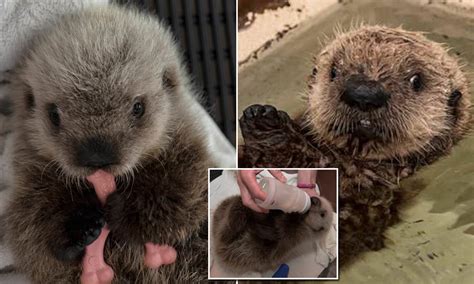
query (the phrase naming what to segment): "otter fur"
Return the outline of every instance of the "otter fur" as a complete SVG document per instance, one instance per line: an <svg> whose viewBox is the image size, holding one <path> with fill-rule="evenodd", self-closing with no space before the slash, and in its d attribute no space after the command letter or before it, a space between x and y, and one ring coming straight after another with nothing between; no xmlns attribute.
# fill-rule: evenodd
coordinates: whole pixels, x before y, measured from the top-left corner
<svg viewBox="0 0 474 284"><path fill-rule="evenodd" d="M421 33L380 26L362 26L348 32L338 34L314 59L313 69L308 81L307 96L307 110L297 118L292 119L283 111L268 105L254 105L247 108L239 121L244 141L239 150L239 167L338 167L340 175L339 212L340 238L339 242L340 264L344 265L364 251L377 250L384 247L384 233L387 227L397 222L400 205L414 193L402 189L399 184L400 180L409 176L422 167L449 153L452 148L467 132L471 124L470 99L467 80L457 60L448 54L447 49L443 45L430 41Z"/></svg>
<svg viewBox="0 0 474 284"><path fill-rule="evenodd" d="M324 197L311 197L311 208L305 213L285 213L279 210L270 210L268 214L256 212L242 205L241 196L234 196L223 201L215 211L212 225L213 247L216 256L220 262L227 270L237 273L243 273L253 271L263 272L271 269L275 269L291 257L292 250L299 244L306 241L318 241L323 242L332 225L333 211L329 202Z"/></svg>
<svg viewBox="0 0 474 284"><path fill-rule="evenodd" d="M110 6L87 9L63 16L33 39L30 47L16 70L15 90L16 142L14 153L14 193L7 211L7 242L12 250L16 266L35 283L78 283L81 271L81 260L85 246L96 239L105 222L110 230L104 253L105 260L115 271L114 283L198 283L207 280L207 169L212 165L199 119L192 111L198 104L174 40L169 30L157 20L134 10ZM144 267L145 242L170 245L177 250L176 263L155 269ZM110 195L102 209L91 184L86 181L86 176L101 168L115 176L117 191Z"/></svg>

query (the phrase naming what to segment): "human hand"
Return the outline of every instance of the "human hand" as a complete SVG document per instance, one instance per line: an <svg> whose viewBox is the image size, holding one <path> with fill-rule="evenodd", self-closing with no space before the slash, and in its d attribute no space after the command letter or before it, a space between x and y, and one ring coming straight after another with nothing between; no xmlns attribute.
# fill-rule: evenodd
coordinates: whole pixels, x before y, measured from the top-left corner
<svg viewBox="0 0 474 284"><path fill-rule="evenodd" d="M264 213L268 213L268 209L263 208L259 206L255 203L255 199L264 200L266 199L266 194L261 188L257 182L256 175L263 170L238 170L236 176L240 191L243 205L257 212ZM285 183L286 179L282 172L278 170L269 170L270 174L280 181Z"/></svg>

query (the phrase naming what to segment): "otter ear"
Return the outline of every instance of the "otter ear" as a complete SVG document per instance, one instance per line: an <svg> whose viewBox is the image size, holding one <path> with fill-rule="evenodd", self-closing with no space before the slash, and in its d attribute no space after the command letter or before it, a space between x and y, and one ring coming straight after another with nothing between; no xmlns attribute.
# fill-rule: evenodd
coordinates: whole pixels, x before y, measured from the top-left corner
<svg viewBox="0 0 474 284"><path fill-rule="evenodd" d="M458 108L459 102L462 96L462 93L458 90L454 90L450 95L448 99L448 106L450 109L449 111L451 115L454 122L456 122L458 118Z"/></svg>
<svg viewBox="0 0 474 284"><path fill-rule="evenodd" d="M448 101L448 106L451 107L457 107L460 99L462 97L462 93L458 90L454 90L450 95Z"/></svg>
<svg viewBox="0 0 474 284"><path fill-rule="evenodd" d="M24 94L23 92L24 98L25 108L27 112L28 112L32 111L35 106L35 100L31 87L27 85L25 85Z"/></svg>
<svg viewBox="0 0 474 284"><path fill-rule="evenodd" d="M175 68L169 68L163 72L162 78L162 82L163 88L170 91L174 91L176 88L178 84L178 76Z"/></svg>
<svg viewBox="0 0 474 284"><path fill-rule="evenodd" d="M308 75L307 85L309 89L311 89L313 84L317 83L316 82L316 76L318 72L317 66L315 65L314 64L311 75L309 77Z"/></svg>
<svg viewBox="0 0 474 284"><path fill-rule="evenodd" d="M0 96L0 114L7 116L11 115L13 112L13 104L9 95L7 95L2 98ZM6 85L10 84L10 81L3 79L0 78L0 87L2 87L2 85Z"/></svg>
<svg viewBox="0 0 474 284"><path fill-rule="evenodd" d="M311 205L318 206L322 205L321 204L321 200L317 197L313 197L309 198L311 199Z"/></svg>

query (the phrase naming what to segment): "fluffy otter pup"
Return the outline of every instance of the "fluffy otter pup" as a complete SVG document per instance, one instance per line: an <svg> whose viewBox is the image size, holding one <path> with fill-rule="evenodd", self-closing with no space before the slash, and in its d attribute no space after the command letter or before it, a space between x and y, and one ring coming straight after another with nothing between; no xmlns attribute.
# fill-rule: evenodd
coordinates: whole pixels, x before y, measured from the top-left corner
<svg viewBox="0 0 474 284"><path fill-rule="evenodd" d="M85 246L93 242L106 221L110 230L104 253L105 260L115 271L114 283L195 283L207 279L207 168L211 166L199 120L192 110L197 105L171 33L156 20L136 12L115 7L90 9L64 16L35 39L17 70L15 105L17 127L14 165L15 191L7 215L7 240L13 251L17 266L36 283L78 283L81 270L81 260ZM150 270L143 262L146 242L171 246L177 250L176 263ZM116 189L107 199L103 209L91 185L85 179L99 169L115 176Z"/></svg>
<svg viewBox="0 0 474 284"><path fill-rule="evenodd" d="M344 264L363 251L383 248L383 234L386 228L397 220L397 211L405 193L399 186L399 180L412 174L418 169L449 153L454 144L465 134L470 123L468 83L459 66L457 60L450 56L442 45L428 40L419 33L377 26L365 26L338 36L323 49L314 61L314 67L308 83L307 110L300 118L293 120L284 112L269 106L254 105L245 110L240 122L245 145L240 148L239 167L338 167L340 175L340 240L339 244L340 262Z"/></svg>
<svg viewBox="0 0 474 284"><path fill-rule="evenodd" d="M261 272L278 267L289 257L292 249L303 241L314 240L323 240L332 225L333 211L330 204L324 197L311 197L311 206L309 211L303 214L295 213L285 213L279 210L270 210L268 214L255 212L243 205L240 196L234 196L223 201L215 211L213 221L213 245L216 256L227 269L239 273L254 271Z"/></svg>

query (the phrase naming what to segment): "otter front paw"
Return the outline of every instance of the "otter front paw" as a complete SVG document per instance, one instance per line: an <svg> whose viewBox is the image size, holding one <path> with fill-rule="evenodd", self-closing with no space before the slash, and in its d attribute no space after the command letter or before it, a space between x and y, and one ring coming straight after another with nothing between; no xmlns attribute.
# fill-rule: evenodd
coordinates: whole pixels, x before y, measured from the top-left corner
<svg viewBox="0 0 474 284"><path fill-rule="evenodd" d="M255 136L259 136L264 133L274 130L280 130L286 127L291 120L287 113L282 111L277 110L275 107L268 105L260 105L256 104L248 107L244 110L243 115L239 121L242 132L244 137Z"/></svg>
<svg viewBox="0 0 474 284"><path fill-rule="evenodd" d="M277 110L275 107L267 105L253 105L244 110L244 114L239 120L243 138L244 138L244 145L239 148L239 166L254 167L305 167L314 162L319 160L321 154L319 150L312 147L311 142L307 140L300 126L289 117L287 113Z"/></svg>
<svg viewBox="0 0 474 284"><path fill-rule="evenodd" d="M66 261L79 259L84 253L85 247L90 244L98 238L102 229L105 224L103 211L99 207L87 206L73 212L73 213L65 225L67 240L66 244L63 248L58 250L57 256L60 260L64 260Z"/></svg>

